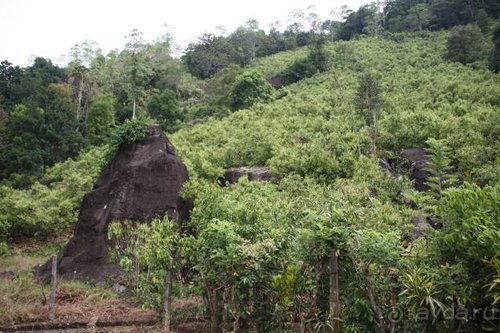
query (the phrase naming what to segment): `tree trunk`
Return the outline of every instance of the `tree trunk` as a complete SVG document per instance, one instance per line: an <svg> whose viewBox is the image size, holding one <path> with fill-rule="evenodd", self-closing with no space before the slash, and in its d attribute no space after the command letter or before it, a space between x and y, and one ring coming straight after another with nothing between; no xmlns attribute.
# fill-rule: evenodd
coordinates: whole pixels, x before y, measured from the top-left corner
<svg viewBox="0 0 500 333"><path fill-rule="evenodd" d="M384 327L384 316L382 311L376 302L370 277L369 272L368 264L364 264L362 268L363 272L363 275L370 305L374 314L376 324L379 328L380 332L385 332Z"/></svg>
<svg viewBox="0 0 500 333"><path fill-rule="evenodd" d="M333 333L341 333L340 320L341 306L339 296L338 266L338 260L339 250L332 248L330 254L330 280L329 303L330 311L329 316L330 324L332 328Z"/></svg>
<svg viewBox="0 0 500 333"><path fill-rule="evenodd" d="M171 298L172 280L171 270L170 269L166 272L165 283L165 284L163 296L163 328L165 332L169 333L170 331L171 316L170 309Z"/></svg>
<svg viewBox="0 0 500 333"><path fill-rule="evenodd" d="M134 97L133 104L133 109L132 120L136 118L136 100Z"/></svg>
<svg viewBox="0 0 500 333"><path fill-rule="evenodd" d="M210 316L210 332L213 333L219 333L220 331L220 315L218 297L218 292L216 288L207 288L209 306Z"/></svg>
<svg viewBox="0 0 500 333"><path fill-rule="evenodd" d="M83 113L82 102L83 98L84 86L84 76L85 75L81 74L80 75L78 86L77 103L77 119L79 119L82 117Z"/></svg>

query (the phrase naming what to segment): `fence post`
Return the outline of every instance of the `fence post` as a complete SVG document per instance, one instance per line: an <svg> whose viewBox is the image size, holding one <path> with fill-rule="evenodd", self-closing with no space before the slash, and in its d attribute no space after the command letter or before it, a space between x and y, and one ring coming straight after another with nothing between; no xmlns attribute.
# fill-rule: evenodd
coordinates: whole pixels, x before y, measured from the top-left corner
<svg viewBox="0 0 500 333"><path fill-rule="evenodd" d="M163 299L163 324L164 332L170 333L170 325L171 319L170 306L171 298L172 280L171 269L168 269L166 273L164 290Z"/></svg>
<svg viewBox="0 0 500 333"><path fill-rule="evenodd" d="M49 317L50 321L54 321L55 320L56 302L57 280L57 262L58 256L54 255L52 258L51 284L51 290L49 298Z"/></svg>

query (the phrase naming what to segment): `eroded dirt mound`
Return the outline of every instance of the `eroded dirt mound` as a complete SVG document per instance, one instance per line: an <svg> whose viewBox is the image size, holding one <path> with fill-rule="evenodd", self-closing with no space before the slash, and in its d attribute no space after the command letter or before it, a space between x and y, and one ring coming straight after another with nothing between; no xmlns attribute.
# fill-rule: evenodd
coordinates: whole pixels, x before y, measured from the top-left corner
<svg viewBox="0 0 500 333"><path fill-rule="evenodd" d="M59 254L58 269L59 275L66 278L88 280L96 282L102 282L108 274L114 274L118 272L118 266L109 261L108 252L107 227L114 220L131 220L143 222L148 222L155 217L167 214L172 218L179 221L185 221L188 217L190 205L180 197L181 188L188 179L187 169L175 152L174 147L169 141L157 125L151 125L148 129L148 133L145 139L122 149L110 164L105 168L96 182L92 191L86 194L82 202L78 221L72 238ZM50 261L37 268L37 276L45 281L50 276Z"/></svg>

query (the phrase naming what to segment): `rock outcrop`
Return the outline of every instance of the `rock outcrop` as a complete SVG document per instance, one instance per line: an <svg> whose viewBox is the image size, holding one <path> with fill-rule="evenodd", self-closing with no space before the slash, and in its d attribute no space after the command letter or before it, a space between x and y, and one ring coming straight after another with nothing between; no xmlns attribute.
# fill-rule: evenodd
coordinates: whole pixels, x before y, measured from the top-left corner
<svg viewBox="0 0 500 333"><path fill-rule="evenodd" d="M238 182L239 178L247 176L250 181L268 181L272 180L272 175L270 169L266 167L233 167L235 168L230 168L225 171L223 182L226 183L233 184Z"/></svg>
<svg viewBox="0 0 500 333"><path fill-rule="evenodd" d="M108 251L107 228L111 222L129 220L147 223L155 217L167 215L178 221L184 221L188 219L190 204L180 197L182 186L188 179L187 169L158 125L151 125L145 138L140 142L124 147L104 169L91 191L85 195L80 208L79 217L73 236L59 254L58 263L58 274L66 278L88 280L101 283L107 275L119 273L119 267L109 260ZM35 270L40 280L46 280L50 273L50 261Z"/></svg>
<svg viewBox="0 0 500 333"><path fill-rule="evenodd" d="M412 226L412 228L409 235L413 240L418 239L424 237L426 237L427 233L428 230L432 228L432 227L429 223L427 217L421 214L419 214L412 217L410 222Z"/></svg>
<svg viewBox="0 0 500 333"><path fill-rule="evenodd" d="M430 175L428 171L424 170L428 167L428 157L425 150L421 148L415 148L411 149L406 149L401 152L401 155L410 165L409 175L410 179L414 180L414 186L416 190L423 191L428 190L428 186L426 184L427 180Z"/></svg>

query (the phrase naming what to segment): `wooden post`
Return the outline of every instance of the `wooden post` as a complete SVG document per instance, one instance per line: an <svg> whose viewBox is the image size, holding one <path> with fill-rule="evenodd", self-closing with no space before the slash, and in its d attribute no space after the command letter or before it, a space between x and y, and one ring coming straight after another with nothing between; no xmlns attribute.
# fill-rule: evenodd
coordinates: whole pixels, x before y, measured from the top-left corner
<svg viewBox="0 0 500 333"><path fill-rule="evenodd" d="M330 255L330 286L329 299L330 311L329 315L330 323L333 333L341 333L340 322L340 318L341 308L339 296L338 268L338 257L339 251L332 247Z"/></svg>
<svg viewBox="0 0 500 333"><path fill-rule="evenodd" d="M55 314L56 308L56 302L57 280L57 262L58 256L54 255L52 258L51 284L51 290L49 298L49 317L50 321L54 321L56 316Z"/></svg>
<svg viewBox="0 0 500 333"><path fill-rule="evenodd" d="M171 271L170 269L166 272L165 283L163 298L163 327L165 332L169 333L170 331L171 316L170 309L171 294L172 284L172 280Z"/></svg>

